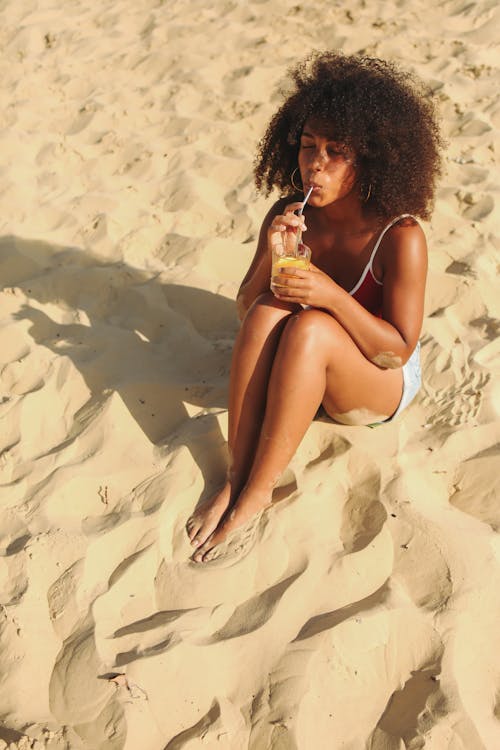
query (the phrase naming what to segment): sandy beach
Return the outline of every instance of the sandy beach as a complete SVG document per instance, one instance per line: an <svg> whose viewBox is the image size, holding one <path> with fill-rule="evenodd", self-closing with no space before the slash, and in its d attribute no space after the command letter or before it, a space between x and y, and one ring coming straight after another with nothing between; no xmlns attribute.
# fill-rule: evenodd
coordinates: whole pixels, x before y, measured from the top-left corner
<svg viewBox="0 0 500 750"><path fill-rule="evenodd" d="M500 531L499 234L499 7L489 0L350 2L263 0L216 0L214 7L192 0L51 3L47 0L5 0L1 8L2 152L0 179L0 415L0 750L498 750L500 746ZM422 337L424 385L416 400L395 422L372 429L314 421L276 491L273 506L240 535L219 559L201 566L192 562L184 524L196 506L222 483L226 462L228 372L237 325L235 297L254 250L261 221L274 199L256 195L251 172L256 145L280 101L288 68L311 51L328 49L387 58L416 73L436 96L447 146L433 219L426 226L430 263Z"/></svg>

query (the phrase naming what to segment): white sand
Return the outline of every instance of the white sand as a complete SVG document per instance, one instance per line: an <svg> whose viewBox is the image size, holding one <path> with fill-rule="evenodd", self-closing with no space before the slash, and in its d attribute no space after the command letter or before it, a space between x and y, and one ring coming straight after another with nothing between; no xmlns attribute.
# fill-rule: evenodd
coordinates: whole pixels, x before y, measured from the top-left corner
<svg viewBox="0 0 500 750"><path fill-rule="evenodd" d="M0 179L1 379L0 748L115 750L311 750L497 750L500 746L500 573L498 322L498 132L500 125L498 46L500 12L493 1L292 2L283 0L194 2L6 0L2 5L2 166ZM233 297L254 251L256 233L270 202L254 195L251 168L256 143L280 99L278 91L287 67L311 50L333 48L394 59L430 83L439 98L448 149L435 214L429 227L430 273L422 343L426 383L417 401L395 423L372 430L314 422L284 479L282 498L243 541L243 548L205 567L190 563L184 524L196 503L220 482L224 472L228 367L237 324Z"/></svg>

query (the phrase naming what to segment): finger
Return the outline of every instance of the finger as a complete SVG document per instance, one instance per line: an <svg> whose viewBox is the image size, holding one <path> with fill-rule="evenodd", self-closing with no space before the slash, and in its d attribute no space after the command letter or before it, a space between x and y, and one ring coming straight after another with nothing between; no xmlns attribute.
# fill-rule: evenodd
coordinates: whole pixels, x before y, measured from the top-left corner
<svg viewBox="0 0 500 750"><path fill-rule="evenodd" d="M291 221L286 219L282 222L273 222L270 226L268 230L268 234L289 232L296 234L298 230L304 231L308 230L306 226L303 222L298 221Z"/></svg>
<svg viewBox="0 0 500 750"><path fill-rule="evenodd" d="M306 229L305 221L303 216L298 216L292 213L291 214L279 215L273 218L273 220L269 228L274 231L283 231L288 227L299 227L304 230Z"/></svg>
<svg viewBox="0 0 500 750"><path fill-rule="evenodd" d="M277 279L275 277L271 279L271 286L274 288L288 292L288 291L292 291L295 293L302 293L308 288L306 285L295 282L288 282L285 280Z"/></svg>
<svg viewBox="0 0 500 750"><path fill-rule="evenodd" d="M275 250L275 249L279 250L283 248L283 237L281 231L276 233L271 234L268 241L272 249Z"/></svg>
<svg viewBox="0 0 500 750"><path fill-rule="evenodd" d="M272 281L278 285L286 286L292 284L296 284L296 283L304 280L297 276L280 273L280 269L274 269L272 272Z"/></svg>
<svg viewBox="0 0 500 750"><path fill-rule="evenodd" d="M278 275L282 277L289 277L296 278L307 279L308 270L302 269L292 266L283 266L278 269Z"/></svg>
<svg viewBox="0 0 500 750"><path fill-rule="evenodd" d="M271 287L272 291L287 298L295 296L299 297L302 299L308 296L308 292L307 288L295 285L292 286L271 282Z"/></svg>
<svg viewBox="0 0 500 750"><path fill-rule="evenodd" d="M277 217L271 224L269 228L270 231L275 232L281 232L286 230L286 224L283 223L277 220L279 218Z"/></svg>
<svg viewBox="0 0 500 750"><path fill-rule="evenodd" d="M294 285L290 285L280 280L273 278L271 281L271 287L272 289L284 294L294 293L295 294L301 292L301 287Z"/></svg>
<svg viewBox="0 0 500 750"><path fill-rule="evenodd" d="M302 269L289 266L280 266L273 268L273 276L279 284L282 281L287 281L291 282L296 281L306 282L310 281L310 277L308 275L308 271Z"/></svg>
<svg viewBox="0 0 500 750"><path fill-rule="evenodd" d="M309 290L305 287L294 285L291 286L286 284L277 283L272 279L270 286L271 290L276 297L288 300L295 299L295 301L304 302L307 296L309 298Z"/></svg>
<svg viewBox="0 0 500 750"><path fill-rule="evenodd" d="M303 204L301 204L303 203L298 201L289 204L284 208L285 213L293 213L293 212L301 209Z"/></svg>

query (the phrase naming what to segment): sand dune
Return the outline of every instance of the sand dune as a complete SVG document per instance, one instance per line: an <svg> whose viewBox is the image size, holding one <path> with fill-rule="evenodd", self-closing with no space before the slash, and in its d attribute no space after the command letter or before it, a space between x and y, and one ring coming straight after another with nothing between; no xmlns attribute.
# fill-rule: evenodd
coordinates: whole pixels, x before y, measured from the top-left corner
<svg viewBox="0 0 500 750"><path fill-rule="evenodd" d="M1 343L0 660L0 749L151 750L209 749L290 750L495 750L500 747L499 526L498 247L498 7L493 1L351 3L219 0L213 7L196 2L53 3L9 0L2 7L2 145L0 261ZM400 420L375 430L314 422L287 471L272 508L230 544L223 557L201 568L191 562L184 525L193 508L221 482L226 458L228 369L237 323L234 299L269 201L255 195L251 173L255 146L279 100L287 67L313 49L336 49L390 58L415 71L436 93L448 146L434 217L428 227L430 270L422 344L425 388Z"/></svg>

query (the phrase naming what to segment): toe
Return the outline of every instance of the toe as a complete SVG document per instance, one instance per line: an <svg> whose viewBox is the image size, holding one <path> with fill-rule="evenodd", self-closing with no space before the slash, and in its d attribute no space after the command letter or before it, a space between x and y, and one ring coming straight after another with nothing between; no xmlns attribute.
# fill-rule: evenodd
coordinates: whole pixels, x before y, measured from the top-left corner
<svg viewBox="0 0 500 750"><path fill-rule="evenodd" d="M200 530L203 524L197 519L193 517L188 520L186 526L187 534L192 544Z"/></svg>
<svg viewBox="0 0 500 750"><path fill-rule="evenodd" d="M203 554L201 551L197 550L192 556L192 560L197 563L202 563L203 561Z"/></svg>
<svg viewBox="0 0 500 750"><path fill-rule="evenodd" d="M200 547L205 541L207 537L206 532L205 534L202 526L196 530L190 537L191 541L191 545L195 547Z"/></svg>
<svg viewBox="0 0 500 750"><path fill-rule="evenodd" d="M216 523L211 519L205 519L204 523L200 523L193 533L189 535L191 540L191 544L196 547L199 547L206 542L214 532L216 528Z"/></svg>
<svg viewBox="0 0 500 750"><path fill-rule="evenodd" d="M212 546L211 541L211 537L209 537L204 543L200 545L196 551L192 556L192 559L196 562L203 562L204 556Z"/></svg>
<svg viewBox="0 0 500 750"><path fill-rule="evenodd" d="M202 558L202 562L207 562L211 561L215 559L219 556L219 552L216 546L211 548L206 552L205 553Z"/></svg>

